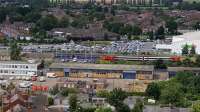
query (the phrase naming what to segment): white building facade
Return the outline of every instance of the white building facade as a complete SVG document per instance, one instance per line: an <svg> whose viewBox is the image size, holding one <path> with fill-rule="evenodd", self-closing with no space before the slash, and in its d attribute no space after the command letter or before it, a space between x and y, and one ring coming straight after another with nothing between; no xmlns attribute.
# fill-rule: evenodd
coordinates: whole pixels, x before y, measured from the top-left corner
<svg viewBox="0 0 200 112"><path fill-rule="evenodd" d="M36 63L23 62L19 61L0 61L0 75L11 76L26 76L37 75L38 71L38 65L40 64Z"/></svg>
<svg viewBox="0 0 200 112"><path fill-rule="evenodd" d="M200 54L200 31L196 31L192 32L185 33L182 35L174 36L172 40L172 43L170 44L157 44L156 47L157 50L169 50L172 52L170 53L177 54L182 54L182 50L185 45L187 44L189 46L195 46L196 50L196 53L199 54Z"/></svg>

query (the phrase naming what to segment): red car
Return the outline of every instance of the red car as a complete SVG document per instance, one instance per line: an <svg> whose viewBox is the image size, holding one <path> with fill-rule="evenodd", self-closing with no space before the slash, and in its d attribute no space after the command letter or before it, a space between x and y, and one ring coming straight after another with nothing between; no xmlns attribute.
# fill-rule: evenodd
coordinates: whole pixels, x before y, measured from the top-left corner
<svg viewBox="0 0 200 112"><path fill-rule="evenodd" d="M37 77L33 76L31 77L31 81L37 81Z"/></svg>

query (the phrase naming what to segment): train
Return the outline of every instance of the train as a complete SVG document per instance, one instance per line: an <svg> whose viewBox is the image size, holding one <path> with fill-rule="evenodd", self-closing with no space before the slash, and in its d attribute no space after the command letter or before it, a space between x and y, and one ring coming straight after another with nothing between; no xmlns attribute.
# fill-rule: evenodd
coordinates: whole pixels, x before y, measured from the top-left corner
<svg viewBox="0 0 200 112"><path fill-rule="evenodd" d="M74 53L70 54L64 53L65 54L59 53L58 52L55 56L55 58L63 60L63 59L66 60L74 60L72 59L81 60L89 60L93 61L93 62L98 60L113 61L123 60L128 61L153 61L158 60L158 59L171 61L176 62L183 60L184 57L178 56L167 56L163 57L159 56L122 56L114 55L98 54L83 54L77 53L79 54Z"/></svg>
<svg viewBox="0 0 200 112"><path fill-rule="evenodd" d="M120 56L108 55L104 55L100 57L101 60L112 61L122 60L131 61L152 61L160 59L163 60L167 60L177 62L182 60L182 57L180 56L175 56L161 57L157 57L153 56L155 57L151 56Z"/></svg>

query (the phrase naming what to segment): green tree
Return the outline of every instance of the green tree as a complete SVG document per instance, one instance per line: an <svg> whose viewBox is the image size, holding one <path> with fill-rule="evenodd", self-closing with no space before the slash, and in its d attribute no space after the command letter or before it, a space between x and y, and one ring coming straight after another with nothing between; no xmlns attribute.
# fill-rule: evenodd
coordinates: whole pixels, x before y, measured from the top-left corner
<svg viewBox="0 0 200 112"><path fill-rule="evenodd" d="M152 31L148 32L147 33L148 37L150 40L154 40L154 32Z"/></svg>
<svg viewBox="0 0 200 112"><path fill-rule="evenodd" d="M189 46L186 44L182 49L182 55L188 55L189 53Z"/></svg>
<svg viewBox="0 0 200 112"><path fill-rule="evenodd" d="M101 108L98 108L94 111L97 112L112 112L112 109L110 108L105 108L99 107Z"/></svg>
<svg viewBox="0 0 200 112"><path fill-rule="evenodd" d="M196 53L196 48L193 44L190 51L190 55L195 55Z"/></svg>
<svg viewBox="0 0 200 112"><path fill-rule="evenodd" d="M124 108L125 109L126 109L126 105L123 104L124 99L127 98L127 93L121 89L119 88L115 88L114 90L110 92L108 98L107 97L109 104L113 105L116 109L117 112L123 112L121 110ZM122 108L123 105L124 107Z"/></svg>
<svg viewBox="0 0 200 112"><path fill-rule="evenodd" d="M196 30L200 30L200 22L198 22L192 27Z"/></svg>
<svg viewBox="0 0 200 112"><path fill-rule="evenodd" d="M131 35L132 31L132 26L130 25L126 25L121 29L120 33L124 35Z"/></svg>
<svg viewBox="0 0 200 112"><path fill-rule="evenodd" d="M38 25L40 29L46 30L50 30L58 26L58 22L57 18L56 18L52 15L48 15L44 17L43 17L38 21L37 25Z"/></svg>
<svg viewBox="0 0 200 112"><path fill-rule="evenodd" d="M69 98L70 112L75 112L78 106L77 105L77 95L76 94L72 94Z"/></svg>
<svg viewBox="0 0 200 112"><path fill-rule="evenodd" d="M154 64L154 68L157 69L166 69L167 67L167 66L164 62L163 60L159 59L155 61Z"/></svg>
<svg viewBox="0 0 200 112"><path fill-rule="evenodd" d="M105 98L109 96L109 92L106 90L102 90L100 91L99 91L96 93L98 97L105 97Z"/></svg>
<svg viewBox="0 0 200 112"><path fill-rule="evenodd" d="M63 17L60 22L60 25L58 26L65 28L69 26L70 25L69 18L65 17Z"/></svg>
<svg viewBox="0 0 200 112"><path fill-rule="evenodd" d="M168 28L168 32L171 34L177 34L178 25L175 21L171 19L172 20L168 20L166 23L166 28Z"/></svg>
<svg viewBox="0 0 200 112"><path fill-rule="evenodd" d="M67 97L69 93L67 89L64 89L61 91L61 95L65 97Z"/></svg>
<svg viewBox="0 0 200 112"><path fill-rule="evenodd" d="M196 58L196 61L195 62L198 67L200 67L200 56L199 54Z"/></svg>
<svg viewBox="0 0 200 112"><path fill-rule="evenodd" d="M21 59L20 54L20 46L19 48L16 42L12 42L14 43L11 43L10 50L10 55L12 60L20 60Z"/></svg>
<svg viewBox="0 0 200 112"><path fill-rule="evenodd" d="M59 91L58 85L56 85L51 89L50 90L50 94L55 95L60 92Z"/></svg>
<svg viewBox="0 0 200 112"><path fill-rule="evenodd" d="M144 105L142 101L139 99L137 99L136 101L136 105L135 103L134 107L131 112L143 112Z"/></svg>
<svg viewBox="0 0 200 112"><path fill-rule="evenodd" d="M168 82L168 84L166 84L165 89L163 89L161 93L161 97L159 98L161 98L161 102L165 104L170 104L172 106L176 106L176 104L181 102L183 98L183 92L181 88L182 88L181 84L174 82Z"/></svg>
<svg viewBox="0 0 200 112"><path fill-rule="evenodd" d="M116 107L116 111L119 112L130 112L130 108L128 107L129 106L123 103L122 103Z"/></svg>
<svg viewBox="0 0 200 112"><path fill-rule="evenodd" d="M193 66L194 66L194 64L190 58L188 57L186 57L182 62L183 66L188 66L186 67Z"/></svg>
<svg viewBox="0 0 200 112"><path fill-rule="evenodd" d="M152 97L156 100L159 100L161 94L161 90L158 84L159 83L154 83L154 82L150 84L149 84L147 88L145 93L146 93L147 96Z"/></svg>
<svg viewBox="0 0 200 112"><path fill-rule="evenodd" d="M160 26L156 32L155 35L156 35L156 39L165 39L165 30L163 26Z"/></svg>
<svg viewBox="0 0 200 112"><path fill-rule="evenodd" d="M141 35L142 33L142 29L138 26L134 25L136 26L133 26L132 31L132 35Z"/></svg>
<svg viewBox="0 0 200 112"><path fill-rule="evenodd" d="M8 12L3 8L0 8L0 22L1 24L4 20L5 22L6 17Z"/></svg>
<svg viewBox="0 0 200 112"><path fill-rule="evenodd" d="M32 12L31 12L27 14L26 15L24 20L27 22L36 22L41 18L41 14L39 12L35 11L34 11Z"/></svg>
<svg viewBox="0 0 200 112"><path fill-rule="evenodd" d="M48 97L48 105L54 105L54 99L52 97Z"/></svg>
<svg viewBox="0 0 200 112"><path fill-rule="evenodd" d="M195 103L192 107L192 112L200 112L200 103Z"/></svg>

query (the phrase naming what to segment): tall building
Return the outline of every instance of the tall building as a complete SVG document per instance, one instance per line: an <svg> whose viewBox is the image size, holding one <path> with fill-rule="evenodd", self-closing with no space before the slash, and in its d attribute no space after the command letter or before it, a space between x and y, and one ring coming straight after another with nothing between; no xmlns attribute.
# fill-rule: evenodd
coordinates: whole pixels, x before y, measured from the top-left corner
<svg viewBox="0 0 200 112"><path fill-rule="evenodd" d="M14 61L13 61L0 61L0 75L4 75L9 76L9 75L14 76L16 75L21 76L26 76L37 75L39 63L31 62Z"/></svg>

